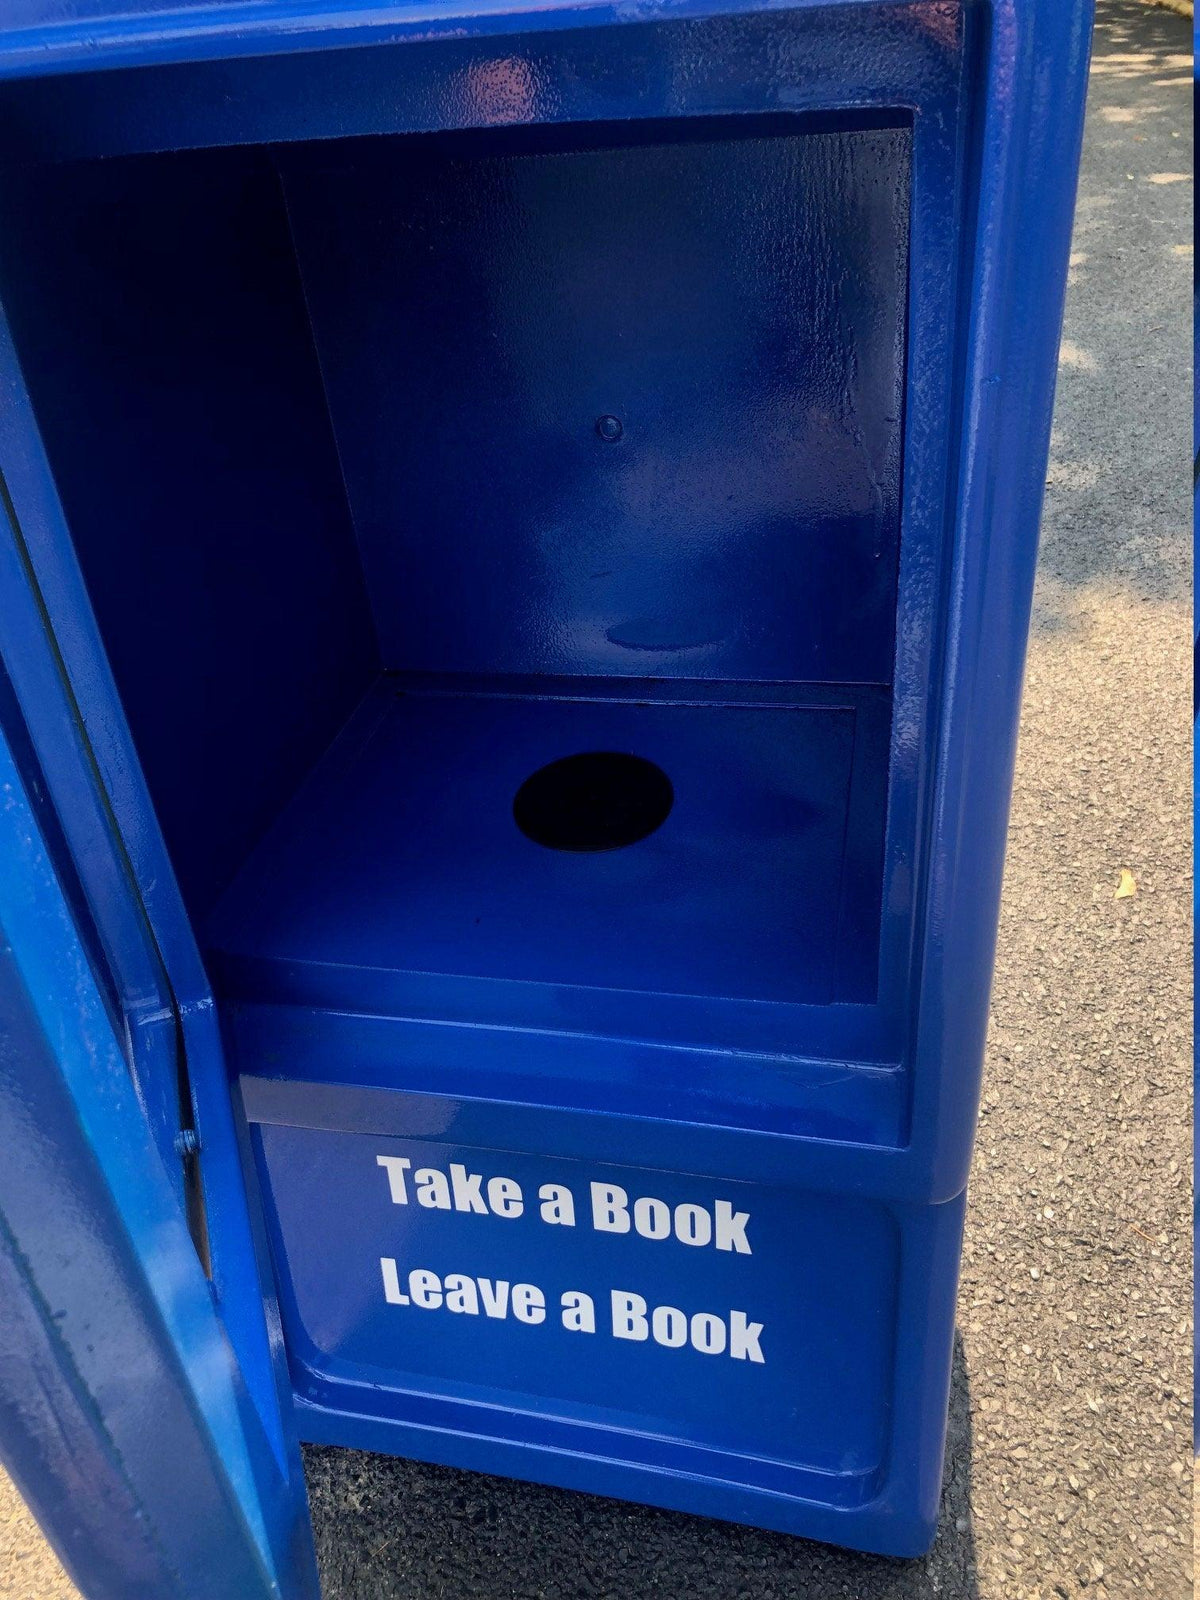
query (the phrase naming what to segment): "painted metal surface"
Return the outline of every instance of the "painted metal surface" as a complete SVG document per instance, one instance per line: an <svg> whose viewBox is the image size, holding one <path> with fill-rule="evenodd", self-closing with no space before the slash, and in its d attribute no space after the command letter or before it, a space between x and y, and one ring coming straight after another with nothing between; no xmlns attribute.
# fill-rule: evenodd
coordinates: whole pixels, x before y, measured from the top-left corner
<svg viewBox="0 0 1200 1600"><path fill-rule="evenodd" d="M422 141L415 153L396 139L289 153L283 167L287 203L384 662L403 671L890 684L894 660L912 132L903 127L834 127L745 117L734 134L724 121L609 124ZM619 437L603 438L597 419L615 417Z"/></svg>
<svg viewBox="0 0 1200 1600"><path fill-rule="evenodd" d="M25 374L90 603L102 625L106 656L189 910L203 916L238 862L334 735L379 666L301 294L273 175L252 152L244 158L10 170L0 177L10 231L0 267L6 309L25 360ZM53 596L73 618L82 608L62 580ZM42 566L54 559L35 525L27 535ZM81 640L71 663L92 658ZM128 747L112 764L133 768Z"/></svg>
<svg viewBox="0 0 1200 1600"><path fill-rule="evenodd" d="M687 686L673 699L655 682L593 685L590 697L568 682L519 695L507 677L465 691L460 682L386 676L306 788L262 843L206 927L207 942L228 970L247 963L285 967L332 965L349 993L373 973L442 973L463 987L521 985L520 1005L543 1016L571 990L668 993L720 1008L727 1000L817 1005L874 999L889 711L886 695L869 689L815 690L805 703L793 688L756 699L738 686ZM664 825L636 846L587 855L539 846L515 826L512 803L526 777L556 758L584 748L639 752L670 774L676 801ZM618 999L609 1010L612 1028L619 1027Z"/></svg>
<svg viewBox="0 0 1200 1600"><path fill-rule="evenodd" d="M100 637L6 323L0 316L0 427L6 514L0 541L0 635L7 686L4 724L9 738L29 755L30 779L49 800L47 826L62 842L61 883L95 958L95 967L128 1053L137 1092L169 1180L186 1206L185 1178L192 1177L191 1202L201 1202L211 1283L252 1400L280 1471L292 1471L297 1447L279 1409L285 1380L282 1352L262 1291L264 1252L255 1242L256 1212L247 1204L243 1166L210 992ZM195 1133L204 1153L182 1161L175 1142L185 1128Z"/></svg>
<svg viewBox="0 0 1200 1600"><path fill-rule="evenodd" d="M7 742L0 737L0 1140L6 1156L0 1166L0 1454L88 1600L145 1600L316 1595L303 1498L277 1471L245 1397L241 1373L218 1317L177 1200L167 1180L28 794Z"/></svg>
<svg viewBox="0 0 1200 1600"><path fill-rule="evenodd" d="M631 1496L899 1554L923 1548L936 1520L960 1227L976 1104L1082 110L1088 7L854 0L833 4L306 12L286 7L26 13L0 37L5 154L0 287L31 401L66 522L36 465L21 527L140 896L191 1033L189 1071L224 1156L203 1172L215 1258L236 1266L218 1293L260 1415L288 1459L276 1388L282 1357L305 1435ZM663 827L624 851L569 857L522 836L511 803L529 773L557 757L613 746L661 766L675 795ZM280 1298L273 1367L253 1340L261 1227ZM719 1199L748 1220L746 1252L698 1238ZM596 1228L591 1183L628 1195L628 1229ZM505 1316L448 1307L451 1274L494 1305L503 1281ZM543 1186L576 1196L575 1225L542 1217ZM600 1306L595 1333L563 1322L570 1291ZM21 700L36 745L47 704L33 682ZM231 1095L242 1134L250 1212L235 1164ZM610 1294L636 1302L619 1332Z"/></svg>
<svg viewBox="0 0 1200 1600"><path fill-rule="evenodd" d="M214 1327L200 1348L178 1335L178 1360L214 1362L218 1347L228 1375L215 1366L210 1381L228 1384L237 1409L214 1429L220 1469L269 1555L266 1582L278 1581L289 1596L315 1592L294 1426L281 1407L286 1376L277 1321L264 1282L266 1257L260 1219L248 1204L244 1171L212 1001L94 619L6 323L0 316L0 444L5 516L0 544L0 656L3 662L2 729L21 755L23 776L39 806L39 825L52 841L54 870L89 957L108 1024L121 1042L136 1106L146 1121L148 1158L174 1193L177 1225L197 1273L196 1244L203 1247L209 1277L204 1291ZM42 1474L28 1493L60 1552L72 1540L69 1566L98 1585L101 1566L126 1537L113 1500L113 1527L80 1531L71 1511L74 1489L67 1457L48 1454L32 1436L9 1444L9 1465L23 1487ZM117 1187L106 1210L107 1226L119 1228L124 1208L142 1205L141 1192ZM100 1048L89 1015L70 1024L85 1048ZM184 1521L195 1514L184 1485L169 1514ZM135 1361L143 1331L130 1327L122 1359ZM218 1543L228 1532L218 1519L208 1531ZM199 1153L183 1152L184 1134Z"/></svg>
<svg viewBox="0 0 1200 1600"><path fill-rule="evenodd" d="M317 1375L334 1360L340 1382L387 1373L387 1387L443 1396L446 1412L478 1405L550 1410L564 1439L603 1426L622 1432L630 1459L672 1465L697 1477L725 1465L727 1453L757 1458L742 1470L782 1493L860 1506L878 1490L887 1443L898 1238L887 1208L869 1202L794 1193L783 1187L468 1146L270 1124L258 1129L265 1167L286 1176L269 1200L289 1272L285 1312L299 1363ZM344 1262L340 1295L329 1296L326 1262ZM330 1191L356 1197L353 1208L325 1204ZM825 1314L809 1315L809 1295Z"/></svg>

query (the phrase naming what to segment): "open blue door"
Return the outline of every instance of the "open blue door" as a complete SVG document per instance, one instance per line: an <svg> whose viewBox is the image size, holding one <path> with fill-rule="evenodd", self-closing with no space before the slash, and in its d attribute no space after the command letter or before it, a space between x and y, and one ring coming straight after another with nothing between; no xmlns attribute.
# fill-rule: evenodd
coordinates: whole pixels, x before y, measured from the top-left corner
<svg viewBox="0 0 1200 1600"><path fill-rule="evenodd" d="M139 884L154 881L154 829L131 841L116 828L112 782L137 782L137 762L123 759L123 729L88 714L88 698L104 660L49 627L50 593L73 580L72 568L50 559L62 519L5 335L0 334L0 1123L0 1455L83 1594L91 1600L314 1598L318 1591L302 1476L271 1338L217 1037L198 964L187 961L187 925L161 897L152 915ZM87 606L68 612L86 629Z"/></svg>

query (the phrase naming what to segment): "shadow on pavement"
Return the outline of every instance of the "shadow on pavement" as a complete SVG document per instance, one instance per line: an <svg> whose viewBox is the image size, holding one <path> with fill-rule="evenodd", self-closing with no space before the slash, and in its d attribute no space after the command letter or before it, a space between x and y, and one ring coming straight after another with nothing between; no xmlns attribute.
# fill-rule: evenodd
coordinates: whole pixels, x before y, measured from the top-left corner
<svg viewBox="0 0 1200 1600"><path fill-rule="evenodd" d="M1099 604L1190 603L1190 563L1180 557L1190 527L1192 226L1191 211L1191 30L1187 17L1134 0L1104 0L1097 17L1044 515L1035 628L1048 634L1076 625L1078 598L1086 588Z"/></svg>
<svg viewBox="0 0 1200 1600"><path fill-rule="evenodd" d="M831 1600L849 1595L854 1600L974 1600L978 1595L971 1510L971 1427L967 1375L960 1341L956 1337L946 1470L939 1535L929 1556L914 1562L864 1556L763 1531L475 1474L338 1449L307 1447L305 1457L325 1600L614 1600Z"/></svg>

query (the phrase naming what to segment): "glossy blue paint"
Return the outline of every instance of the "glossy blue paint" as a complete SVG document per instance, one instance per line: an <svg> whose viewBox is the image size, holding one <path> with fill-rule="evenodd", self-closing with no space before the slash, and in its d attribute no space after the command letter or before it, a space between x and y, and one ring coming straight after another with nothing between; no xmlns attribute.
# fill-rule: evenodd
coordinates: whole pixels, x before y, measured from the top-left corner
<svg viewBox="0 0 1200 1600"><path fill-rule="evenodd" d="M206 927L225 974L251 961L255 977L234 981L242 992L263 981L263 968L333 967L348 999L371 974L395 974L394 1012L417 974L442 973L465 989L521 985L506 1007L549 1020L580 990L695 996L696 1008L710 1014L731 1000L820 1005L874 999L888 726L887 696L870 689L752 694L738 686L685 684L676 695L659 681L589 679L586 694L570 680L543 680L521 692L507 675L465 690L462 681L387 675L250 861ZM635 847L581 854L542 847L524 836L513 819L513 799L526 777L563 755L586 749L632 751L651 759L670 775L676 802L663 825ZM796 904L795 883L806 883L803 907Z"/></svg>
<svg viewBox="0 0 1200 1600"><path fill-rule="evenodd" d="M890 685L894 653L911 143L910 128L834 128L777 118L765 120L638 122L421 140L414 149L395 139L288 152L283 167L286 198L383 658L392 670ZM618 417L619 442L598 435L597 417Z"/></svg>
<svg viewBox="0 0 1200 1600"><path fill-rule="evenodd" d="M81 1591L94 1600L317 1595L302 1491L278 1472L244 1391L244 1382L151 1135L24 781L0 735L0 1141L6 1156L0 1167L0 1453Z"/></svg>
<svg viewBox="0 0 1200 1600"><path fill-rule="evenodd" d="M279 1462L289 1460L275 1382L285 1366L305 1435L647 1499L897 1554L922 1549L936 1517L960 1227L977 1095L1086 68L1087 5L805 2L798 4L293 11L29 11L1 34L0 289L25 383L5 455L38 426L47 450L20 479L25 550L126 856L125 887L76 869L98 927L140 905L187 1040L181 1112L194 1100L219 1304ZM629 1340L388 1300L383 1262L560 1292L626 1288L653 1303L763 1322L763 1363L684 1343ZM556 855L519 832L511 800L530 771L563 755L607 747L647 757L669 774L676 804L657 833L610 854ZM586 1191L593 1178L678 1206L741 1195L756 1252L550 1226L531 1211L543 1182ZM377 1156L507 1175L531 1204L518 1218L395 1203ZM49 675L13 683L60 812L76 809L67 763L51 772ZM256 1276L264 1234L281 1303L267 1349ZM65 815L63 838L78 863L86 833Z"/></svg>
<svg viewBox="0 0 1200 1600"><path fill-rule="evenodd" d="M32 784L48 826L63 843L59 872L81 926L93 928L99 980L108 994L152 1135L181 1205L188 1204L176 1139L184 1125L199 1134L208 1267L222 1316L280 1472L293 1471L297 1447L279 1411L286 1377L277 1327L263 1301L264 1244L255 1245L256 1214L246 1203L243 1166L209 989L100 639L7 327L0 316L0 375L6 404L0 407L6 517L0 542L0 629L4 668L12 689L4 708L9 738L29 753Z"/></svg>
<svg viewBox="0 0 1200 1600"><path fill-rule="evenodd" d="M672 1170L625 1168L581 1152L614 1135L611 1119L568 1119L527 1108L487 1107L485 1131L469 1109L426 1097L376 1096L345 1133L344 1102L312 1099L296 1085L247 1081L248 1110L261 1117L261 1152L268 1172L287 1176L267 1200L281 1246L307 1230L309 1249L288 1254L296 1269L282 1285L284 1316L304 1368L297 1393L302 1429L313 1439L404 1450L420 1456L771 1525L842 1543L861 1543L865 1524L896 1549L916 1547L897 1530L919 1526L940 1485L939 1418L928 1409L928 1385L942 1382L943 1351L928 1344L907 1346L895 1381L894 1317L949 1317L963 1210L961 1196L944 1207L900 1207L794 1188L785 1160L766 1173L714 1178ZM620 1184L629 1197L746 1211L749 1256L660 1239L596 1233L589 1224L590 1183ZM413 1177L426 1164L446 1170L457 1160L471 1173L511 1178L529 1202L519 1218L464 1216L419 1207ZM478 1316L386 1303L380 1263L395 1260L403 1294L411 1268L494 1280L509 1286L508 1316L489 1315L481 1286ZM611 1291L638 1294L648 1307L721 1316L728 1329L724 1351L611 1337ZM576 1227L548 1226L535 1197L547 1182L576 1197ZM752 1301L761 1363L731 1355L734 1316ZM411 1159L408 1207L393 1205L379 1155ZM510 1309L516 1284L542 1289L547 1303L544 1323L522 1323ZM564 1326L563 1295L590 1294L598 1321L595 1333ZM323 1263L343 1259L346 1298L330 1303ZM888 1462L898 1433L914 1448L901 1473ZM406 1127L403 1138L371 1132L389 1119ZM547 1134L571 1159L546 1159ZM354 1199L342 1208L327 1204L331 1188ZM621 1441L619 1449L596 1450L604 1438ZM865 1271L846 1274L848 1253Z"/></svg>
<svg viewBox="0 0 1200 1600"><path fill-rule="evenodd" d="M887 1444L893 1308L898 1270L898 1234L888 1210L875 1203L794 1193L786 1188L469 1146L266 1124L257 1133L265 1170L282 1178L268 1198L287 1271L283 1310L299 1365L312 1375L310 1393L378 1380L411 1395L436 1392L465 1412L472 1404L549 1412L580 1441L589 1425L621 1432L631 1458L700 1475L721 1470L731 1452L756 1458L749 1481L804 1499L830 1499L840 1508L865 1504L878 1491ZM406 1176L407 1204L394 1205L379 1157L409 1160L414 1173L461 1168L515 1184L523 1197L519 1214L464 1215L419 1204L422 1186ZM726 1322L685 1335L678 1319L660 1318L659 1337L648 1337L623 1302L626 1293ZM411 1269L474 1277L459 1304L437 1288L403 1306ZM626 1200L609 1220L627 1223L627 1233L598 1231L591 1223L591 1184ZM585 1292L595 1308L593 1322L562 1315L562 1299ZM628 1223L641 1196L658 1203L644 1208L653 1237L634 1233ZM719 1206L727 1222L742 1218L735 1248L721 1249ZM343 1294L329 1297L327 1262L344 1261ZM398 1262L392 1304L385 1299L380 1262ZM544 1222L537 1193L553 1184L555 1224ZM620 1337L611 1337L613 1290L621 1296ZM678 1208L688 1208L683 1240L670 1232ZM353 1205L329 1206L329 1193L353 1198ZM520 1294L520 1284L536 1287L539 1297ZM811 1317L810 1296L826 1313ZM849 1253L859 1270L845 1273Z"/></svg>
<svg viewBox="0 0 1200 1600"><path fill-rule="evenodd" d="M200 916L348 715L379 666L303 303L273 174L253 155L209 163L200 158L15 171L0 178L11 226L5 299L18 347L37 352L26 364L26 378L111 670L189 909ZM119 556L114 560L114 518L120 521ZM181 725L192 731L184 749L176 736Z"/></svg>

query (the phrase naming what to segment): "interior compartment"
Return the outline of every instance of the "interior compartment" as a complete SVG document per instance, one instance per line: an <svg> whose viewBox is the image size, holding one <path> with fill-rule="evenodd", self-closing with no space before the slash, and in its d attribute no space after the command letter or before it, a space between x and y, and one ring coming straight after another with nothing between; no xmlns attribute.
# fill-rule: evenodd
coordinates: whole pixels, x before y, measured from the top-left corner
<svg viewBox="0 0 1200 1600"><path fill-rule="evenodd" d="M0 287L106 647L181 888L220 996L303 995L308 971L327 1004L355 1005L354 975L371 974L374 1009L403 1011L414 985L435 974L452 1020L455 982L491 985L507 1021L569 1017L565 993L604 990L607 1029L622 1032L622 994L695 1000L693 1038L704 1043L714 1003L796 1006L794 1052L804 1051L807 1007L876 1005L880 992L899 542L911 130L901 119L738 119L397 137L65 163L4 173ZM541 784L541 841L522 824L518 794L542 768L579 756L629 757Z"/></svg>

